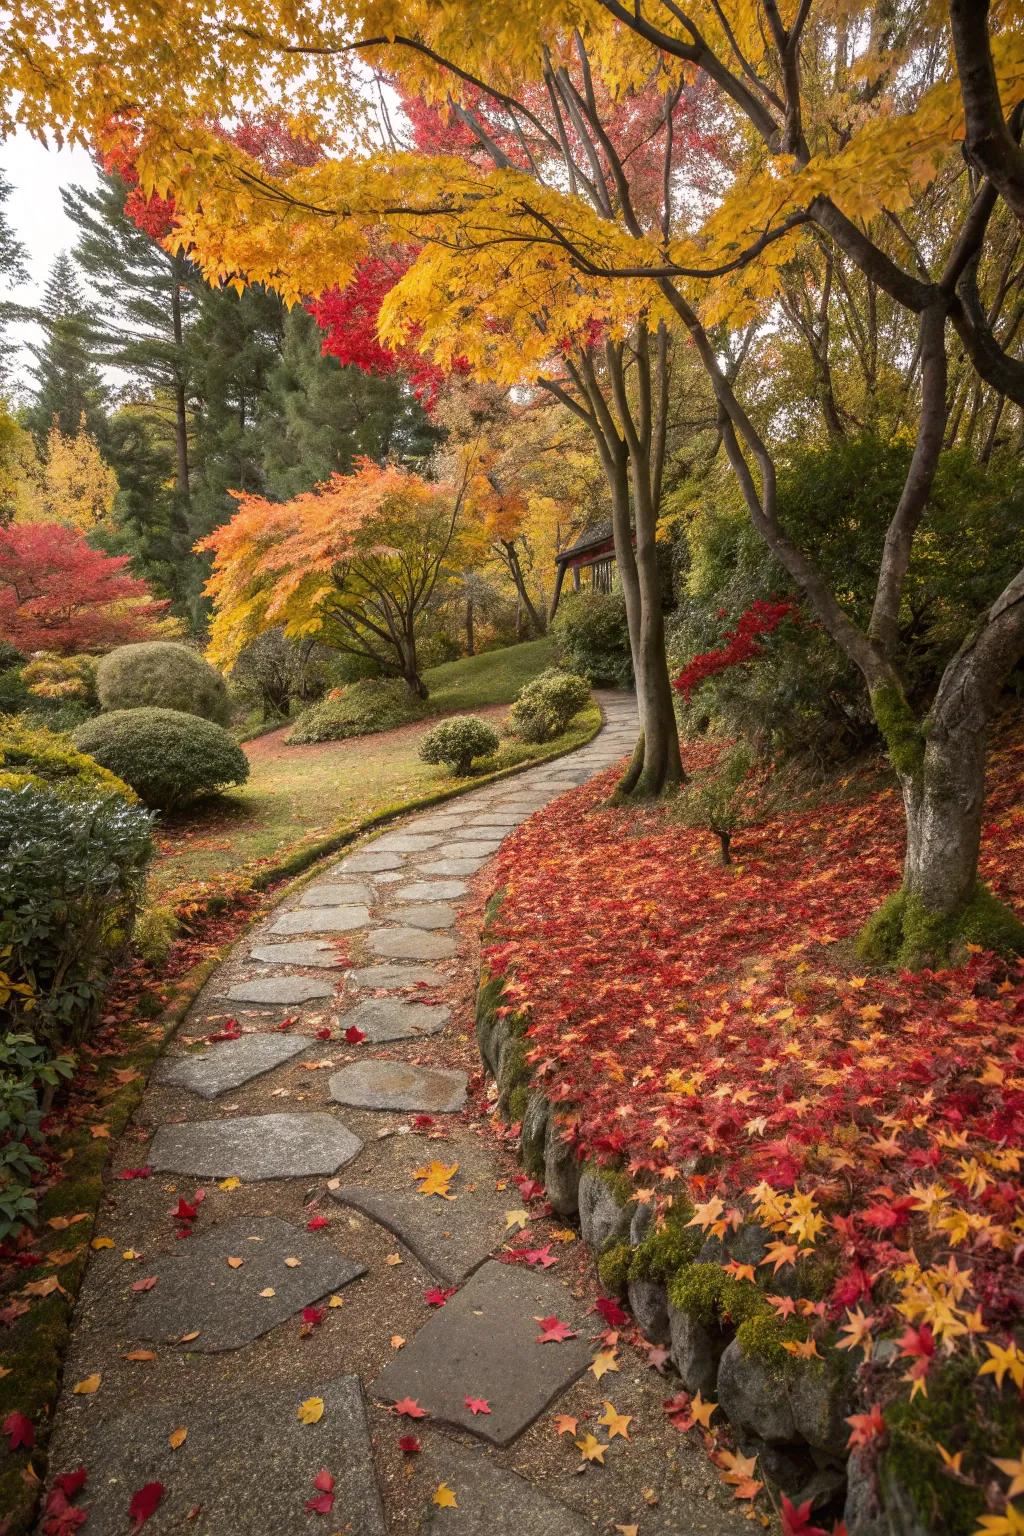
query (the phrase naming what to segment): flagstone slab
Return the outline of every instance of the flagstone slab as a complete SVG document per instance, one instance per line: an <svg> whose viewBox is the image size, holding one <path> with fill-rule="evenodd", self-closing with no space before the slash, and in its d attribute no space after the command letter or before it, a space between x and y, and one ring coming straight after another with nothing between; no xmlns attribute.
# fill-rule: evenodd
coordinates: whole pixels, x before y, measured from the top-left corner
<svg viewBox="0 0 1024 1536"><path fill-rule="evenodd" d="M334 883L328 882L312 884L304 890L300 899L300 905L318 907L365 904L371 901L372 895L366 882L354 882Z"/></svg>
<svg viewBox="0 0 1024 1536"><path fill-rule="evenodd" d="M445 833L410 832L388 834L380 840L382 849L395 852L413 852L434 847L445 841Z"/></svg>
<svg viewBox="0 0 1024 1536"><path fill-rule="evenodd" d="M458 899L468 894L469 887L465 881L453 880L414 880L394 891L394 900L403 903L446 901Z"/></svg>
<svg viewBox="0 0 1024 1536"><path fill-rule="evenodd" d="M373 1396L389 1402L412 1396L438 1422L453 1424L501 1447L516 1439L587 1367L593 1356L593 1342L581 1336L554 1343L538 1343L538 1317L556 1316L576 1329L583 1327L580 1308L562 1284L547 1275L489 1260L439 1309L373 1383ZM473 1415L465 1406L466 1395L487 1399L491 1414Z"/></svg>
<svg viewBox="0 0 1024 1536"><path fill-rule="evenodd" d="M461 877L475 874L487 860L483 857L445 857L420 863L417 867L417 872L424 875L451 877Z"/></svg>
<svg viewBox="0 0 1024 1536"><path fill-rule="evenodd" d="M343 1206L355 1208L392 1233L437 1282L446 1287L460 1285L503 1244L508 1235L505 1216L510 1197L494 1190L493 1166L468 1162L465 1155L450 1188L455 1200L421 1195L413 1183L413 1168L420 1165L423 1153L404 1170L405 1187L396 1189L346 1184L330 1192L333 1199ZM480 1175L473 1178L471 1169Z"/></svg>
<svg viewBox="0 0 1024 1536"><path fill-rule="evenodd" d="M451 840L450 845L452 857L465 858L489 857L501 847L502 838L467 838L463 840L459 839Z"/></svg>
<svg viewBox="0 0 1024 1536"><path fill-rule="evenodd" d="M411 903L403 907L399 915L403 924L427 931L434 931L453 928L457 917L456 909L449 904L438 902Z"/></svg>
<svg viewBox="0 0 1024 1536"><path fill-rule="evenodd" d="M235 1040L220 1042L201 1052L194 1053L166 1062L159 1072L158 1080L164 1084L186 1088L206 1099L211 1100L268 1072L305 1051L310 1043L308 1038L275 1032L246 1034Z"/></svg>
<svg viewBox="0 0 1024 1536"><path fill-rule="evenodd" d="M222 1223L201 1236L192 1237L162 1257L149 1261L148 1273L157 1276L157 1286L133 1299L129 1328L134 1338L170 1342L197 1331L199 1337L188 1342L191 1350L210 1353L239 1348L366 1272L366 1266L339 1253L323 1234L312 1234L280 1218L257 1216ZM241 1266L231 1266L229 1258L243 1260ZM298 1266L285 1264L287 1258L299 1259ZM273 1290L273 1296L261 1296L263 1290Z"/></svg>
<svg viewBox="0 0 1024 1536"><path fill-rule="evenodd" d="M427 932L411 927L398 926L376 929L370 932L368 939L369 948L377 955L390 959L416 961L428 961L450 957L458 951L456 941L448 935Z"/></svg>
<svg viewBox="0 0 1024 1536"><path fill-rule="evenodd" d="M322 968L338 968L346 963L334 945L328 942L312 940L307 941L297 940L278 944L256 945L249 952L250 958L268 964L274 963Z"/></svg>
<svg viewBox="0 0 1024 1536"><path fill-rule="evenodd" d="M346 981L356 988L402 988L420 985L430 987L443 986L448 979L442 972L426 966L404 965L393 963L382 963L354 969L347 973Z"/></svg>
<svg viewBox="0 0 1024 1536"><path fill-rule="evenodd" d="M231 1386L205 1384L186 1399L152 1400L126 1410L115 1393L77 1399L54 1439L52 1465L57 1471L88 1465L89 1481L77 1502L89 1509L88 1530L102 1536L129 1531L128 1506L134 1491L154 1481L165 1488L159 1506L145 1523L145 1536L229 1536L280 1536L321 1526L326 1534L341 1526L353 1536L387 1536L359 1377L347 1375L325 1381L312 1376L298 1388L258 1385L246 1378ZM323 1467L335 1477L335 1521L304 1513L305 1500L317 1494L312 1482ZM315 1425L299 1422L298 1405L313 1395L324 1399L324 1413ZM173 1430L185 1426L188 1437L176 1451L168 1442Z"/></svg>
<svg viewBox="0 0 1024 1536"><path fill-rule="evenodd" d="M399 869L404 861L398 853L376 848L372 848L361 852L347 856L332 872L347 877L349 873L369 873Z"/></svg>
<svg viewBox="0 0 1024 1536"><path fill-rule="evenodd" d="M369 921L369 911L366 905L358 905L307 907L299 908L282 913L268 931L272 935L314 934L332 932L350 932L366 926Z"/></svg>
<svg viewBox="0 0 1024 1536"><path fill-rule="evenodd" d="M425 1503L422 1530L431 1533L445 1532L453 1536L557 1536L594 1536L593 1524L563 1503L549 1498L538 1486L494 1460L483 1448L462 1445L446 1439L442 1445L433 1440L416 1459L415 1474L423 1486ZM440 1507L433 1502L433 1492L442 1482L452 1489L456 1499L455 1507Z"/></svg>
<svg viewBox="0 0 1024 1536"><path fill-rule="evenodd" d="M407 1001L396 998L366 998L344 1014L341 1019L342 1026L346 1028L353 1026L360 1030L372 1044L395 1040L429 1036L439 1032L450 1019L450 1010L447 1006Z"/></svg>
<svg viewBox="0 0 1024 1536"><path fill-rule="evenodd" d="M328 1080L331 1099L343 1105L374 1110L429 1113L451 1113L462 1109L466 1103L467 1073L457 1070L421 1067L397 1061L365 1060L348 1065Z"/></svg>
<svg viewBox="0 0 1024 1536"><path fill-rule="evenodd" d="M310 1001L334 996L335 987L331 982L300 975L285 975L274 977L260 977L244 981L231 987L224 995L228 1001L264 1006L297 1006Z"/></svg>
<svg viewBox="0 0 1024 1536"><path fill-rule="evenodd" d="M267 1179L331 1175L361 1152L363 1143L336 1116L320 1113L282 1113L185 1123L160 1127L153 1138L147 1161L156 1170L219 1178L236 1176L245 1182Z"/></svg>

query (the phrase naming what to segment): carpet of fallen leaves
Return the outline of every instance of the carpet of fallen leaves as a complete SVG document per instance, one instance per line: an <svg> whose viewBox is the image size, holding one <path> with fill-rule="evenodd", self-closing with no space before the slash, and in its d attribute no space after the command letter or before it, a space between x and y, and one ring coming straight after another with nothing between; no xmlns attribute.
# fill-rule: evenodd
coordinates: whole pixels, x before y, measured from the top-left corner
<svg viewBox="0 0 1024 1536"><path fill-rule="evenodd" d="M857 964L850 939L899 880L903 828L897 795L846 779L812 807L773 815L741 834L734 868L720 866L712 837L682 827L667 806L643 810L605 806L613 774L564 796L519 829L499 854L497 884L505 893L484 957L491 972L506 979L506 1004L525 1013L532 1080L560 1105L579 1156L627 1170L641 1197L662 1207L684 1192L695 1208L693 1225L721 1237L751 1218L770 1229L765 1268L730 1265L736 1277L776 1291L793 1261L812 1252L832 1260L836 1277L825 1303L811 1315L804 1355L834 1347L859 1350L876 1404L852 1426L851 1444L865 1447L885 1434L885 1408L898 1397L927 1395L930 1375L951 1355L972 1361L980 1394L1024 1402L1024 1183L1024 970L977 951L956 969L910 974L871 972ZM1024 743L1017 736L992 755L981 874L1001 898L1024 910ZM1019 1510L1004 1504L1022 1485L1000 1489L1004 1510L982 1527L993 1536L1024 1530ZM893 1365L882 1373L876 1352L882 1337L896 1341Z"/></svg>

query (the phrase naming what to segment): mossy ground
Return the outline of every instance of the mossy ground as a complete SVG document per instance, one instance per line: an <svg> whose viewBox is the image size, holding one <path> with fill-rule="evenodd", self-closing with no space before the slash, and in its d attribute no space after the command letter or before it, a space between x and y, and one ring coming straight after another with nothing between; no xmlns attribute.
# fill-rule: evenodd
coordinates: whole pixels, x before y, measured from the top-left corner
<svg viewBox="0 0 1024 1536"><path fill-rule="evenodd" d="M901 889L891 894L862 929L857 941L857 954L869 963L916 970L926 966L939 967L961 958L966 945L975 945L1006 957L1024 954L1024 923L986 887L979 884L972 900L962 912L954 914L935 914L927 911L916 896Z"/></svg>

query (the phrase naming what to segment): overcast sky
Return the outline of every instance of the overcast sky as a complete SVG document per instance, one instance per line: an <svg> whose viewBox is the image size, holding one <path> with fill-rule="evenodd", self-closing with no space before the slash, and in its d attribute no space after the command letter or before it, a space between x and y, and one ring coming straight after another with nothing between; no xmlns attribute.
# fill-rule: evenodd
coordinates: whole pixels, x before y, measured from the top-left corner
<svg viewBox="0 0 1024 1536"><path fill-rule="evenodd" d="M22 304L37 304L54 258L63 250L74 246L76 231L64 215L59 188L74 184L91 185L97 177L88 152L80 149L51 150L45 148L21 131L0 144L0 165L13 189L5 207L10 224L26 249L30 281L9 296ZM38 338L38 327L12 324L7 335L19 348L18 365L23 385L27 363L24 341Z"/></svg>

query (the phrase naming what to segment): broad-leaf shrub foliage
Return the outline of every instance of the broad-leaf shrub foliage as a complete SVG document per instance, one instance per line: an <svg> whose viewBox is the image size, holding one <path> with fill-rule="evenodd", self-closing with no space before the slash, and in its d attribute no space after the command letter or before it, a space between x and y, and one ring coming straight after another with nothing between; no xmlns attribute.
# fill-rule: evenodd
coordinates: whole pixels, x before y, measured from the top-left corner
<svg viewBox="0 0 1024 1536"><path fill-rule="evenodd" d="M575 715L584 708L590 698L590 687L586 678L551 668L538 675L524 686L509 711L508 724L512 734L527 743L543 743L561 734Z"/></svg>
<svg viewBox="0 0 1024 1536"><path fill-rule="evenodd" d="M27 1224L34 1224L37 1200L32 1186L34 1178L45 1171L46 1165L40 1153L44 1140L42 1098L73 1075L73 1061L68 1055L54 1056L30 1034L9 1031L0 1037L0 1242L5 1241Z"/></svg>
<svg viewBox="0 0 1024 1536"><path fill-rule="evenodd" d="M457 775L464 776L469 775L474 758L490 756L498 750L499 738L496 732L486 721L474 716L460 716L438 722L424 737L418 753L425 763L448 766Z"/></svg>
<svg viewBox="0 0 1024 1536"><path fill-rule="evenodd" d="M357 680L341 689L335 690L302 713L287 736L288 744L306 744L351 738L398 728L422 718L425 708L424 702L414 695L402 679L368 678Z"/></svg>
<svg viewBox="0 0 1024 1536"><path fill-rule="evenodd" d="M746 1219L768 1228L769 1258L741 1283L784 1293L801 1254L835 1265L822 1316L809 1319L818 1350L854 1348L865 1363L882 1337L897 1340L895 1357L870 1367L863 1390L885 1410L914 1393L916 1414L951 1356L966 1362L974 1400L963 1407L965 1423L1010 1413L1024 1386L1024 1350L1013 1337L1024 1309L1024 1273L1018 1261L1024 1236L1024 970L976 949L957 969L911 974L857 974L846 942L900 878L900 811L892 789L774 816L745 832L741 862L721 869L710 838L680 829L669 811L609 808L610 774L564 796L517 831L500 852L497 882L506 890L484 958L490 972L505 979L505 1005L526 1014L526 1055L534 1081L559 1107L579 1156L626 1169L642 1196L662 1209L684 1196L694 1203L694 1230L722 1235ZM982 878L1019 911L1024 905L1024 810L1021 803L1022 744L1019 739L994 754L983 837ZM963 1469L982 1489L994 1474L985 1457ZM923 1452L942 1476L941 1457L925 1436ZM691 769L714 750L706 745L687 752Z"/></svg>
<svg viewBox="0 0 1024 1536"><path fill-rule="evenodd" d="M82 1038L95 1018L111 968L130 935L152 850L149 814L115 794L100 798L75 798L32 783L0 792L0 1031L26 1031L55 1051Z"/></svg>
<svg viewBox="0 0 1024 1536"><path fill-rule="evenodd" d="M233 784L243 784L248 778L249 764L244 752L222 727L199 716L172 709L142 708L112 711L84 724L75 734L76 744L109 770L125 780L149 808L168 811L182 807L197 798Z"/></svg>

